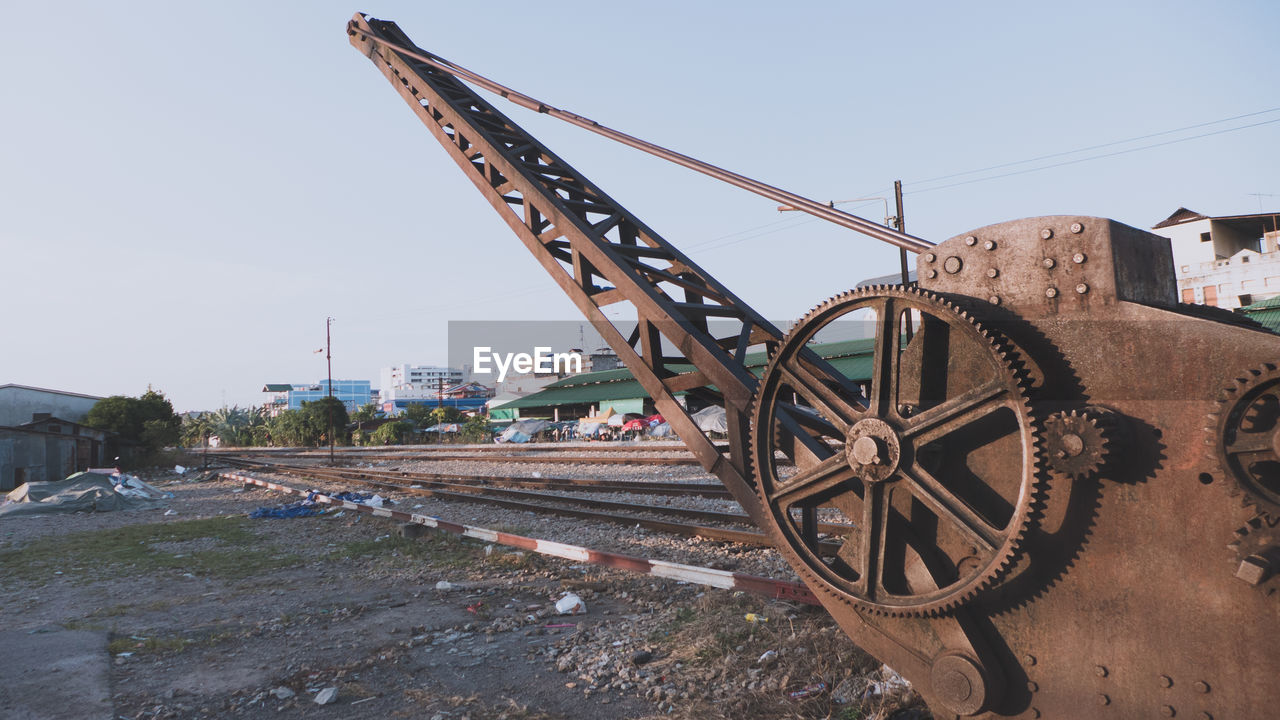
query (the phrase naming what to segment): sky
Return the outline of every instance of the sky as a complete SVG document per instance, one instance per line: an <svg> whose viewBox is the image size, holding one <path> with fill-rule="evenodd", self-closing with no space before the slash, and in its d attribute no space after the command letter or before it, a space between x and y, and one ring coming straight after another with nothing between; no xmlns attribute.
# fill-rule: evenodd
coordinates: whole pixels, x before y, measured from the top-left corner
<svg viewBox="0 0 1280 720"><path fill-rule="evenodd" d="M937 242L992 223L1037 215L1091 214L1147 229L1182 206L1213 216L1280 210L1280 44L1275 42L1280 5L1269 0L1205 2L669 2L623 3L489 0L480 9L458 2L130 2L50 2L7 13L16 25L0 46L0 298L4 311L0 381L104 396L162 390L180 412L262 404L264 383L309 383L325 377L325 318L332 317L333 377L377 380L382 366L444 363L449 321L573 321L581 317L368 60L349 46L344 26L356 10L396 22L423 48L555 106L818 201L888 195L903 180L907 232ZM503 102L501 109L768 318L788 321L863 279L896 270L896 249L675 166ZM878 200L841 206L878 222L885 213Z"/></svg>

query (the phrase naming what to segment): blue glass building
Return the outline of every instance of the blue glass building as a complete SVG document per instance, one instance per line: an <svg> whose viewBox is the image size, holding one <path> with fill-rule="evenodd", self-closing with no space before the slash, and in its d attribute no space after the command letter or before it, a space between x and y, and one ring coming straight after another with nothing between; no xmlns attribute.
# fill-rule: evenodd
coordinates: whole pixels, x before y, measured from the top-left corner
<svg viewBox="0 0 1280 720"><path fill-rule="evenodd" d="M372 389L370 380L333 380L333 396L344 404L349 413L372 401ZM327 397L329 392L327 379L323 379L312 385L293 385L288 394L288 409L293 410L300 409L303 402L312 402Z"/></svg>

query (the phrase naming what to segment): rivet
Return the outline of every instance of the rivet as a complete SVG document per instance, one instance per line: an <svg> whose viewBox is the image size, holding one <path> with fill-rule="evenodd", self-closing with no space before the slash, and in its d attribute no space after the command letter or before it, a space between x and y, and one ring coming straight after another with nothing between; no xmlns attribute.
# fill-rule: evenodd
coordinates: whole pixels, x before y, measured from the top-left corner
<svg viewBox="0 0 1280 720"><path fill-rule="evenodd" d="M1203 681L1197 681L1194 685L1195 689L1199 692L1203 694L1209 693L1211 688L1207 682Z"/></svg>
<svg viewBox="0 0 1280 720"><path fill-rule="evenodd" d="M986 250L990 251L996 249L996 244L994 240L986 240L983 245Z"/></svg>
<svg viewBox="0 0 1280 720"><path fill-rule="evenodd" d="M1041 713L1038 708L1032 707L1030 710L1032 719L1041 718Z"/></svg>
<svg viewBox="0 0 1280 720"><path fill-rule="evenodd" d="M1073 254L1072 258L1073 262L1077 264L1083 264L1087 260L1087 256L1083 253L1077 253Z"/></svg>
<svg viewBox="0 0 1280 720"><path fill-rule="evenodd" d="M1051 287L1046 289L1045 293L1046 297L1051 298L1055 298L1058 294L1058 289Z"/></svg>
<svg viewBox="0 0 1280 720"><path fill-rule="evenodd" d="M1097 699L1098 705L1105 706L1110 704L1110 698L1105 694L1098 694Z"/></svg>
<svg viewBox="0 0 1280 720"><path fill-rule="evenodd" d="M1108 670L1105 666L1099 665L1094 668L1095 675L1102 677L1107 677L1108 674Z"/></svg>
<svg viewBox="0 0 1280 720"><path fill-rule="evenodd" d="M952 274L958 273L963 268L963 262L958 256L950 256L944 261L943 268L947 273Z"/></svg>
<svg viewBox="0 0 1280 720"><path fill-rule="evenodd" d="M1204 710L1199 716L1200 720L1213 720L1212 714Z"/></svg>
<svg viewBox="0 0 1280 720"><path fill-rule="evenodd" d="M1070 231L1074 234L1080 234L1084 229L1081 223L1076 222L1071 224Z"/></svg>
<svg viewBox="0 0 1280 720"><path fill-rule="evenodd" d="M1051 269L1056 266L1056 261L1052 258L1044 258L1042 262L1043 267L1047 269Z"/></svg>
<svg viewBox="0 0 1280 720"><path fill-rule="evenodd" d="M999 274L998 268L989 268L986 272L987 277L992 278L996 278Z"/></svg>
<svg viewBox="0 0 1280 720"><path fill-rule="evenodd" d="M994 295L989 298L989 302L994 305L999 305L1001 302L1001 297ZM1034 665L1034 657L1032 660Z"/></svg>
<svg viewBox="0 0 1280 720"><path fill-rule="evenodd" d="M1159 678L1159 683L1161 687L1168 688L1172 687L1173 683L1173 679L1166 675L1161 675Z"/></svg>
<svg viewBox="0 0 1280 720"><path fill-rule="evenodd" d="M936 258L935 254L931 253L926 253L924 256L925 261L930 263L935 262Z"/></svg>
<svg viewBox="0 0 1280 720"><path fill-rule="evenodd" d="M1163 717L1175 717L1176 711L1172 706L1168 705L1161 706L1161 713Z"/></svg>
<svg viewBox="0 0 1280 720"><path fill-rule="evenodd" d="M1027 686L1028 691L1033 693L1038 691L1038 684L1033 681L1028 681Z"/></svg>
<svg viewBox="0 0 1280 720"><path fill-rule="evenodd" d="M1024 663L1029 666L1033 666L1036 664L1037 660L1034 655L1029 654L1025 654L1023 658ZM998 301L998 298L993 296L993 301Z"/></svg>
<svg viewBox="0 0 1280 720"><path fill-rule="evenodd" d="M975 245L977 240L975 236L970 235L970 236L965 237L964 242L967 246L971 246Z"/></svg>
<svg viewBox="0 0 1280 720"><path fill-rule="evenodd" d="M1053 230L1050 228L1043 228L1040 233L1040 237L1044 240L1050 240L1053 236Z"/></svg>
<svg viewBox="0 0 1280 720"><path fill-rule="evenodd" d="M937 277L937 271L933 269L926 270L926 278L932 279Z"/></svg>
<svg viewBox="0 0 1280 720"><path fill-rule="evenodd" d="M1085 283L1080 283L1075 287L1077 294L1086 294L1089 290L1089 286Z"/></svg>

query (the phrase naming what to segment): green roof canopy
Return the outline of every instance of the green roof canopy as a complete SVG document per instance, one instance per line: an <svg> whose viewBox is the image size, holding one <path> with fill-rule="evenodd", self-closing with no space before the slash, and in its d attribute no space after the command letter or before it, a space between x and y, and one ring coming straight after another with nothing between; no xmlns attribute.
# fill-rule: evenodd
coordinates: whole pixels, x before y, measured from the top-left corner
<svg viewBox="0 0 1280 720"><path fill-rule="evenodd" d="M540 391L504 404L502 408L541 407L597 403L603 401L648 397L648 394L627 368L617 369L575 375L553 382ZM871 378L873 339L854 340L810 345L812 349L831 363L833 367L850 379L865 380ZM761 377L767 363L766 353L748 353L744 363L755 376ZM669 365L671 371L679 373L693 371L693 365Z"/></svg>

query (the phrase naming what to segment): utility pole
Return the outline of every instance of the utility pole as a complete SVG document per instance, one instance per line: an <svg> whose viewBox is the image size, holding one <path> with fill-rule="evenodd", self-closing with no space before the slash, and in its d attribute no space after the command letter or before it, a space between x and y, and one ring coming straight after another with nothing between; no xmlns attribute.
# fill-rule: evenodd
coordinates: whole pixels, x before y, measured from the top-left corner
<svg viewBox="0 0 1280 720"><path fill-rule="evenodd" d="M331 335L330 328L334 318L326 317L326 351L328 398L328 414L329 456L330 466L334 465L334 431L333 408L332 368L331 363Z"/></svg>
<svg viewBox="0 0 1280 720"><path fill-rule="evenodd" d="M895 228L900 232L905 233L905 224L903 202L902 184L900 180L894 180L894 189L896 205L896 215L894 219ZM901 267L902 283L904 287L910 285L907 252L905 248L900 248L900 263Z"/></svg>
<svg viewBox="0 0 1280 720"><path fill-rule="evenodd" d="M896 209L896 215L894 219L895 229L905 234L905 223L903 201L902 184L900 180L894 180L894 186ZM910 284L907 253L905 248L900 248L900 261L902 285L906 289ZM905 323L905 335L908 342L912 339L914 333L913 322L909 313Z"/></svg>

